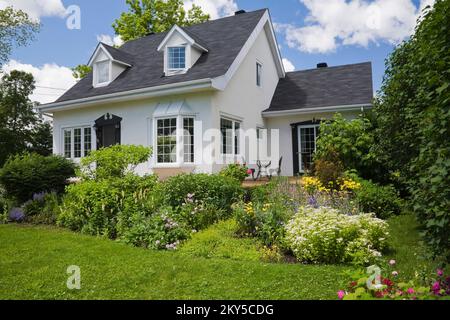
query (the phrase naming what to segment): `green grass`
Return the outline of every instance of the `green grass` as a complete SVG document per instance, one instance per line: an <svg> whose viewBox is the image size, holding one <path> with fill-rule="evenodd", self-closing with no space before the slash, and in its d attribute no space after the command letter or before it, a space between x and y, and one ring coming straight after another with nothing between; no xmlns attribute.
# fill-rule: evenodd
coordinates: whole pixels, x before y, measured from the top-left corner
<svg viewBox="0 0 450 320"><path fill-rule="evenodd" d="M49 227L37 227L13 224L0 226L0 299L336 299L336 293L346 281L341 272L350 268L346 266L310 266L295 264L268 264L260 262L256 241L249 239L239 239L233 236L233 222L223 222L197 234L177 252L158 252L131 247L114 241L76 234L65 230ZM400 272L413 272L414 268L421 263L420 254L425 249L418 244L416 225L409 216L401 216L391 220L392 243L394 250L388 258L396 258ZM78 265L81 269L81 290L73 291L66 288L66 268L71 265Z"/></svg>

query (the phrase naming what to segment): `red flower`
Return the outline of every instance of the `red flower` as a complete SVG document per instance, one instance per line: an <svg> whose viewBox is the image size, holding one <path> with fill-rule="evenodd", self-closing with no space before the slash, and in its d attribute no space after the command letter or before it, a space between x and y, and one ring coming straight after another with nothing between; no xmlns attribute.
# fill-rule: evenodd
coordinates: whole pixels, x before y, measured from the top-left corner
<svg viewBox="0 0 450 320"><path fill-rule="evenodd" d="M384 278L382 282L384 283L382 284L389 286L387 287L391 287L393 286L393 282L389 279L388 278Z"/></svg>

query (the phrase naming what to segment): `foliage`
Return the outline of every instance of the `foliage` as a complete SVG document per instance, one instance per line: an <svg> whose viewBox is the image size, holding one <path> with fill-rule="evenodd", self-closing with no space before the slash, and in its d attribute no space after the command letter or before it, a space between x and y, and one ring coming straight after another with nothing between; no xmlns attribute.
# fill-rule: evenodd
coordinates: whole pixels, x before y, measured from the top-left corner
<svg viewBox="0 0 450 320"><path fill-rule="evenodd" d="M33 109L34 105L29 98L35 88L35 82L33 76L28 73L20 71L12 71L0 78L0 121L2 125L0 128L0 167L4 164L9 156L25 151L35 151L43 155L48 155L51 144L51 129L49 125L44 123L41 117L36 114Z"/></svg>
<svg viewBox="0 0 450 320"><path fill-rule="evenodd" d="M209 15L202 12L201 7L194 5L189 11L185 11L183 0L125 0L130 10L127 12L123 12L119 19L115 20L113 26L115 33L121 37L123 41L134 40L148 35L152 33L158 33L168 31L173 25L183 26L187 26L200 23L209 20Z"/></svg>
<svg viewBox="0 0 450 320"><path fill-rule="evenodd" d="M425 238L432 249L434 255L446 255L450 262L450 185L448 181L450 169L450 96L450 27L449 23L450 1L435 1L434 7L424 13L414 35L395 50L388 59L384 81L375 108L379 125L377 133L379 142L377 152L379 156L391 171L399 171L403 183L407 185L412 196L412 207L423 225Z"/></svg>
<svg viewBox="0 0 450 320"><path fill-rule="evenodd" d="M243 193L240 183L232 178L218 175L196 174L182 174L168 179L162 183L162 192L164 196L164 203L173 207L178 207L182 206L188 196L192 197L196 201L210 204L216 208L230 212L232 204L240 200Z"/></svg>
<svg viewBox="0 0 450 320"><path fill-rule="evenodd" d="M363 214L352 216L343 215L336 210L324 207L316 209L309 207L301 207L298 212L290 222L286 225L286 243L292 250L298 261L305 263L341 263L368 264L381 256L381 252L386 246L386 240L388 236L387 223L381 220L375 218L370 214Z"/></svg>
<svg viewBox="0 0 450 320"><path fill-rule="evenodd" d="M86 179L90 179L97 180L101 179L120 178L125 176L133 172L137 165L148 161L152 153L152 149L148 147L131 145L115 145L110 147L92 151L89 155L81 160L81 165L80 176Z"/></svg>
<svg viewBox="0 0 450 320"><path fill-rule="evenodd" d="M7 61L13 48L27 45L30 41L34 39L35 34L39 31L41 25L29 18L28 14L21 10L16 10L11 6L10 6L0 10L0 70L3 63Z"/></svg>
<svg viewBox="0 0 450 320"><path fill-rule="evenodd" d="M230 177L235 179L240 182L243 182L248 176L248 169L246 165L242 165L238 163L234 163L236 164L229 164L228 166L221 170L219 174L226 177Z"/></svg>
<svg viewBox="0 0 450 320"><path fill-rule="evenodd" d="M39 224L52 225L56 224L56 221L60 211L59 204L59 196L55 193L47 193L43 192L41 193L34 194L32 199L24 203L22 207L26 216L26 222L37 225Z"/></svg>
<svg viewBox="0 0 450 320"><path fill-rule="evenodd" d="M23 222L25 219L25 214L22 208L14 207L16 208L12 208L9 212L9 220L13 222Z"/></svg>
<svg viewBox="0 0 450 320"><path fill-rule="evenodd" d="M228 217L228 213L222 209L219 209L215 206L207 202L195 200L192 195L188 195L186 199L184 204L178 209L180 217L185 221L188 227L192 230L196 231L204 229L220 220Z"/></svg>
<svg viewBox="0 0 450 320"><path fill-rule="evenodd" d="M93 235L101 235L113 239L117 238L123 232L131 226L131 221L133 214L139 214L143 216L150 215L155 208L151 192L156 184L156 178L153 176L140 177L129 174L123 178L116 178L96 180L86 180L80 183L68 186L66 192L61 208L61 213L58 218L58 224L76 231Z"/></svg>
<svg viewBox="0 0 450 320"><path fill-rule="evenodd" d="M33 194L41 192L49 192L54 191L57 193L62 193L66 185L66 180L74 174L74 165L71 161L59 156L52 156L46 157L36 154L25 153L11 157L0 171L0 182L3 186L6 192L6 196L17 200L20 204L32 198Z"/></svg>
<svg viewBox="0 0 450 320"><path fill-rule="evenodd" d="M91 72L92 72L92 67L85 65L81 64L71 69L72 70L72 74L75 79L80 80L84 78Z"/></svg>
<svg viewBox="0 0 450 320"><path fill-rule="evenodd" d="M358 203L362 211L365 212L375 213L380 219L386 219L394 215L400 214L402 206L402 202L395 188L391 186L381 186L370 181L366 180L360 180L361 187L355 191L355 199Z"/></svg>
<svg viewBox="0 0 450 320"><path fill-rule="evenodd" d="M450 275L446 276L443 269L437 269L434 280L430 282L421 283L416 279L409 279L405 278L397 271L387 272L390 274L383 276L375 277L375 279L369 279L369 274L361 270L349 273L350 281L346 290L341 290L337 293L340 300L371 300L375 299L396 300L432 300L443 299L448 300L450 297ZM384 271L389 271L394 268L396 261L391 259L390 264Z"/></svg>
<svg viewBox="0 0 450 320"><path fill-rule="evenodd" d="M334 183L340 181L343 175L344 171L344 167L339 159L337 153L332 153L336 155L334 160L328 158L326 159L321 159L315 160L314 165L314 171L315 175L319 180L323 186L330 188L335 189L339 186Z"/></svg>
<svg viewBox="0 0 450 320"><path fill-rule="evenodd" d="M285 233L285 224L293 214L289 207L285 206L280 201L276 201L272 203L253 203L251 202L246 204L240 203L235 206L234 216L238 224L238 234L245 236L252 236L257 237L267 246L271 247L274 245L283 245Z"/></svg>
<svg viewBox="0 0 450 320"><path fill-rule="evenodd" d="M140 214L132 213L130 227L124 230L120 237L124 241L135 246L143 247L153 249L177 250L181 242L189 238L190 232L186 228L179 216L175 214L170 207L163 207L158 210L158 212L148 216Z"/></svg>
<svg viewBox="0 0 450 320"><path fill-rule="evenodd" d="M372 150L376 142L374 135L374 125L368 116L361 116L357 119L347 120L340 114L335 114L332 120L323 122L320 127L320 134L317 141L317 150L315 156L316 168L317 173L325 176L324 181L328 181L332 179L337 179L344 170L348 170L355 169L363 178L370 179L378 179L382 181L386 174L384 167L378 160L375 154Z"/></svg>

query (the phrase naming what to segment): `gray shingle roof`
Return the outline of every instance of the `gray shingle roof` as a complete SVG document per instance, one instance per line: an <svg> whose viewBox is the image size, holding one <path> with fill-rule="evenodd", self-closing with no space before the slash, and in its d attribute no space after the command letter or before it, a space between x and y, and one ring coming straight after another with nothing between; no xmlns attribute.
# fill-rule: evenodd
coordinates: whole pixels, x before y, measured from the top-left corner
<svg viewBox="0 0 450 320"><path fill-rule="evenodd" d="M55 102L67 101L144 88L208 78L214 78L225 74L239 53L267 9L255 11L210 21L184 28L189 34L200 40L202 45L209 49L209 53L204 53L190 70L185 74L176 75L165 77L163 69L163 53L156 50L168 32L154 34L126 43L119 49L110 47L115 54L123 54L133 60L132 66L122 73L119 77L106 87L92 88L92 73L81 80Z"/></svg>
<svg viewBox="0 0 450 320"><path fill-rule="evenodd" d="M133 65L134 59L134 57L130 54L119 49L111 46L104 43L101 43L103 46L110 54L113 58L115 60L123 62L130 65Z"/></svg>
<svg viewBox="0 0 450 320"><path fill-rule="evenodd" d="M372 68L370 61L363 63L315 69L286 73L286 77L280 80L270 106L265 112L290 110L321 107L325 107L349 105L371 104L373 97Z"/></svg>

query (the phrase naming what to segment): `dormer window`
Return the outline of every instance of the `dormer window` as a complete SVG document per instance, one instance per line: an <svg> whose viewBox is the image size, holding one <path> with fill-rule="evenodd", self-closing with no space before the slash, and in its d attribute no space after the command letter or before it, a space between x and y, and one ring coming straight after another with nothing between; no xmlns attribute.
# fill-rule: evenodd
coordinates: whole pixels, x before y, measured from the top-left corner
<svg viewBox="0 0 450 320"><path fill-rule="evenodd" d="M168 50L168 67L169 71L173 71L184 70L186 67L186 48L183 46L179 47L169 47Z"/></svg>
<svg viewBox="0 0 450 320"><path fill-rule="evenodd" d="M106 61L101 61L96 63L96 65L97 85L105 85L109 83L110 81L110 63L107 59Z"/></svg>

